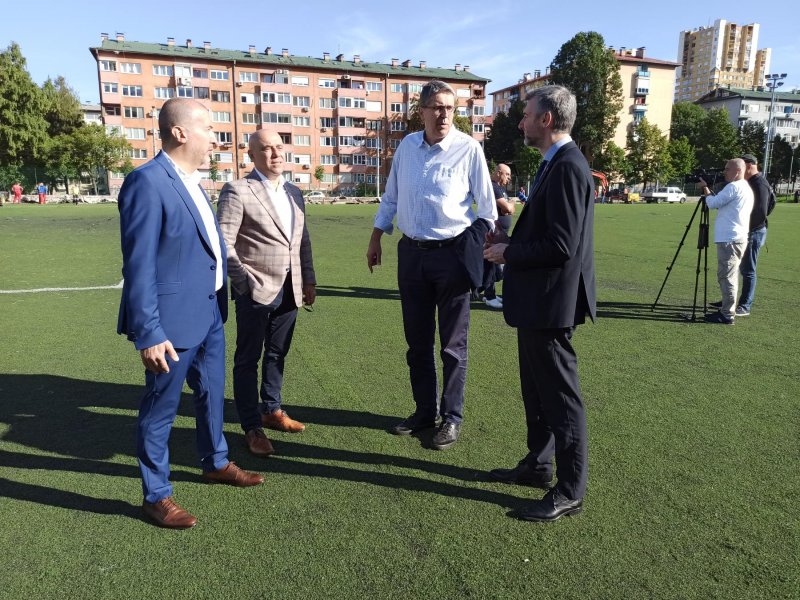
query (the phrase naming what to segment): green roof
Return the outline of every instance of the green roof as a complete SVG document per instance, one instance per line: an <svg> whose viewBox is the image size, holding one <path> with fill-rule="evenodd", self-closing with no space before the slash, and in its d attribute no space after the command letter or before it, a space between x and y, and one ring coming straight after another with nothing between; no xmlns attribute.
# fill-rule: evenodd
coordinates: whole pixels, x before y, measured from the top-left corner
<svg viewBox="0 0 800 600"><path fill-rule="evenodd" d="M740 96L746 99L750 99L771 100L772 96L772 92L767 90L762 91L754 90L750 88L728 88L722 87L707 94L700 98L700 100L710 100L733 96ZM800 92L776 92L775 97L777 101L796 101L800 102ZM714 94L718 91L723 93L719 95ZM724 94L725 92L729 92L729 94Z"/></svg>
<svg viewBox="0 0 800 600"><path fill-rule="evenodd" d="M232 62L262 67L297 68L327 70L354 74L358 73L408 77L419 77L428 80L432 79L457 80L469 82L489 83L489 79L478 76L468 71L451 69L413 66L405 67L400 64L396 67L389 64L366 62L338 61L333 58L326 60L319 58L290 55L286 57L279 53L269 55L263 52L252 53L245 51L198 47L187 48L186 46L128 41L109 40L103 40L100 46L91 48L91 50L131 54L154 55L168 57L175 60L188 59L197 59L209 62L213 61Z"/></svg>

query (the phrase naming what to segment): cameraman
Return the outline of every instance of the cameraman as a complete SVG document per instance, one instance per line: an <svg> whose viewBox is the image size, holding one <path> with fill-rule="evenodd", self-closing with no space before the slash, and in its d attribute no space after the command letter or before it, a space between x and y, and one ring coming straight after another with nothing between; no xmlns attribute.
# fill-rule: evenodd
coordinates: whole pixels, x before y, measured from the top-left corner
<svg viewBox="0 0 800 600"><path fill-rule="evenodd" d="M740 157L727 161L724 171L724 176L728 184L715 196L701 177L699 181L707 206L719 210L714 226L714 241L717 248L718 266L717 275L722 297L720 311L706 316L706 321L710 323L734 325L738 280L738 268L746 248L749 229L749 220L754 201L753 191L745 179L745 163Z"/></svg>

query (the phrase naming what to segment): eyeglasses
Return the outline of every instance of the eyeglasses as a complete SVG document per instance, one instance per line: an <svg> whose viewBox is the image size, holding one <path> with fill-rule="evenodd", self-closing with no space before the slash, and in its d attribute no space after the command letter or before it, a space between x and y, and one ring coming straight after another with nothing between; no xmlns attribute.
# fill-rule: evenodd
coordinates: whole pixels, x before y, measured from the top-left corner
<svg viewBox="0 0 800 600"><path fill-rule="evenodd" d="M455 111L455 106L435 105L433 106L427 106L423 107L434 111L438 113L444 112L446 114L451 114Z"/></svg>

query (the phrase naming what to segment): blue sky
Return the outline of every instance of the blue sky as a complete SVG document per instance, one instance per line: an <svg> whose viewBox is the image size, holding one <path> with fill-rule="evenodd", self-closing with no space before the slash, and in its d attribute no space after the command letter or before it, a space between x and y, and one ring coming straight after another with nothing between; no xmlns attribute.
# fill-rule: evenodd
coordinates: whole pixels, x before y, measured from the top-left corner
<svg viewBox="0 0 800 600"><path fill-rule="evenodd" d="M758 46L773 48L771 71L789 73L784 90L800 86L800 29L791 3L768 0L760 2L736 2L675 0L666 2L631 1L515 2L504 0L481 2L470 0L429 2L424 0L344 2L309 0L290 2L193 1L136 0L128 2L49 0L22 0L4 8L4 21L0 31L0 49L15 41L20 44L33 79L40 84L49 76L63 75L84 101L98 102L96 65L87 48L99 44L100 32L123 32L128 40L164 43L169 36L182 44L190 37L196 45L209 40L215 47L246 50L251 43L259 50L288 48L291 54L322 57L322 52L356 54L369 63L411 59L413 65L424 59L430 67L452 67L457 63L470 66L472 73L491 79L489 92L515 83L524 73L547 67L561 45L579 31L598 31L612 47L646 47L647 57L676 61L679 31L712 24L718 17L741 24L756 22L762 24Z"/></svg>

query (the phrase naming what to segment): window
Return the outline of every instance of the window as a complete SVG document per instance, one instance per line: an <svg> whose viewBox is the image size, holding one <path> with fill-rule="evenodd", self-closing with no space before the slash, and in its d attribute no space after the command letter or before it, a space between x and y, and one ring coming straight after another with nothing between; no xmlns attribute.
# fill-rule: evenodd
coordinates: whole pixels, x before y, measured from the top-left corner
<svg viewBox="0 0 800 600"><path fill-rule="evenodd" d="M124 128L124 134L125 138L133 140L142 140L146 139L146 134L144 128Z"/></svg>
<svg viewBox="0 0 800 600"><path fill-rule="evenodd" d="M311 156L307 154L294 154L293 159L294 164L306 164L310 165L311 160Z"/></svg>
<svg viewBox="0 0 800 600"><path fill-rule="evenodd" d="M319 101L319 108L324 109L333 109L334 107L334 100L331 98L320 98Z"/></svg>
<svg viewBox="0 0 800 600"><path fill-rule="evenodd" d="M140 97L143 95L142 90L142 85L122 85L122 96Z"/></svg>
<svg viewBox="0 0 800 600"><path fill-rule="evenodd" d="M144 111L143 107L135 107L125 106L124 111L125 118L134 118L139 119L144 118Z"/></svg>
<svg viewBox="0 0 800 600"><path fill-rule="evenodd" d="M122 128L119 126L111 125L107 125L105 126L106 132L107 134L111 136L121 136L122 134Z"/></svg>
<svg viewBox="0 0 800 600"><path fill-rule="evenodd" d="M382 124L380 120L367 120L366 123L366 129L374 131L378 131L382 129Z"/></svg>
<svg viewBox="0 0 800 600"><path fill-rule="evenodd" d="M173 67L170 65L163 65L155 64L152 66L153 70L153 75L158 76L173 76Z"/></svg>
<svg viewBox="0 0 800 600"><path fill-rule="evenodd" d="M366 103L365 99L358 98L340 97L338 103L340 108L349 108L362 109L366 108Z"/></svg>
<svg viewBox="0 0 800 600"><path fill-rule="evenodd" d="M233 154L230 152L216 152L212 154L214 158L217 162L228 163L233 163Z"/></svg>
<svg viewBox="0 0 800 600"><path fill-rule="evenodd" d="M405 103L391 103L390 106L390 110L391 112L400 113L406 113L407 111L407 104Z"/></svg>
<svg viewBox="0 0 800 600"><path fill-rule="evenodd" d="M109 93L117 94L118 92L118 85L117 83L109 82L104 82L103 85L103 92L111 94Z"/></svg>
<svg viewBox="0 0 800 600"><path fill-rule="evenodd" d="M262 123L280 123L287 124L291 123L291 115L287 113L262 112Z"/></svg>
<svg viewBox="0 0 800 600"><path fill-rule="evenodd" d="M367 166L379 166L379 157L375 156L367 156Z"/></svg>
<svg viewBox="0 0 800 600"><path fill-rule="evenodd" d="M469 98L470 96L470 92L469 88L460 88L456 90L456 96L458 97L465 98Z"/></svg>
<svg viewBox="0 0 800 600"><path fill-rule="evenodd" d="M473 133L483 133L484 131L484 124L480 123L476 123L474 124L473 125Z"/></svg>
<svg viewBox="0 0 800 600"><path fill-rule="evenodd" d="M242 134L242 141L244 144L248 144L252 133L246 133Z"/></svg>
<svg viewBox="0 0 800 600"><path fill-rule="evenodd" d="M393 93L402 93L403 91L403 84L397 83L394 83L390 84L390 91Z"/></svg>
<svg viewBox="0 0 800 600"><path fill-rule="evenodd" d="M464 117L468 116L468 109L465 107L456 107L456 115Z"/></svg>
<svg viewBox="0 0 800 600"><path fill-rule="evenodd" d="M335 136L320 136L320 147L336 147L336 143L337 139Z"/></svg>
<svg viewBox="0 0 800 600"><path fill-rule="evenodd" d="M106 60L101 60L99 64L100 64L100 71L117 71L117 66L116 61Z"/></svg>
<svg viewBox="0 0 800 600"><path fill-rule="evenodd" d="M321 182L324 183L336 183L337 179L337 175L332 173L324 173Z"/></svg>
<svg viewBox="0 0 800 600"><path fill-rule="evenodd" d="M270 103L291 104L291 94L285 93L265 92L261 94L263 103Z"/></svg>
<svg viewBox="0 0 800 600"><path fill-rule="evenodd" d="M407 126L405 121L392 121L390 124L390 130L393 132L401 132L406 130Z"/></svg>
<svg viewBox="0 0 800 600"><path fill-rule="evenodd" d="M369 112L382 112L382 102L378 101L366 101L366 110Z"/></svg>
<svg viewBox="0 0 800 600"><path fill-rule="evenodd" d="M353 163L353 155L351 154L343 154L339 156L340 164L345 165L352 165Z"/></svg>
<svg viewBox="0 0 800 600"><path fill-rule="evenodd" d="M307 76L291 76L291 85L302 86L307 87L309 84L309 80Z"/></svg>
<svg viewBox="0 0 800 600"><path fill-rule="evenodd" d="M338 125L341 127L350 127L365 128L365 119L362 117L355 117L343 116L339 118Z"/></svg>
<svg viewBox="0 0 800 600"><path fill-rule="evenodd" d="M339 136L338 140L338 144L340 147L353 146L359 147L364 145L365 141L365 136Z"/></svg>
<svg viewBox="0 0 800 600"><path fill-rule="evenodd" d="M320 120L320 127L325 128L332 128L336 126L336 120L335 118L327 117L322 117L318 120Z"/></svg>
<svg viewBox="0 0 800 600"><path fill-rule="evenodd" d="M208 70L206 69L193 68L192 70L192 74L194 78L208 79Z"/></svg>
<svg viewBox="0 0 800 600"><path fill-rule="evenodd" d="M357 155L353 155L353 165L357 165L362 166L366 165L366 155L362 154L355 154Z"/></svg>
<svg viewBox="0 0 800 600"><path fill-rule="evenodd" d="M242 113L242 124L255 124L259 123L257 118L259 116L255 113Z"/></svg>
<svg viewBox="0 0 800 600"><path fill-rule="evenodd" d="M174 97L174 89L167 87L154 87L154 98L168 99Z"/></svg>
<svg viewBox="0 0 800 600"><path fill-rule="evenodd" d="M197 99L209 99L209 87L194 87L194 97Z"/></svg>
<svg viewBox="0 0 800 600"><path fill-rule="evenodd" d="M212 122L227 123L231 122L231 113L226 111L212 111Z"/></svg>
<svg viewBox="0 0 800 600"><path fill-rule="evenodd" d="M301 127L310 127L310 117L304 116L294 116L292 120L294 126Z"/></svg>
<svg viewBox="0 0 800 600"><path fill-rule="evenodd" d="M103 108L105 116L121 116L121 109L120 105L106 104L108 105L103 105Z"/></svg>
<svg viewBox="0 0 800 600"><path fill-rule="evenodd" d="M472 111L473 116L484 116L485 114L485 107L481 105L477 105L473 106Z"/></svg>
<svg viewBox="0 0 800 600"><path fill-rule="evenodd" d="M396 150L400 144L401 140L395 138L389 140L389 145L391 149Z"/></svg>
<svg viewBox="0 0 800 600"><path fill-rule="evenodd" d="M190 87L181 86L177 88L177 93L178 97L185 98L192 98L194 93L193 87Z"/></svg>
<svg viewBox="0 0 800 600"><path fill-rule="evenodd" d="M336 87L336 83L334 79L320 78L318 82L319 87L326 88L334 88Z"/></svg>
<svg viewBox="0 0 800 600"><path fill-rule="evenodd" d="M367 138L366 141L366 146L367 148L376 149L381 149L382 147L381 139L379 138Z"/></svg>
<svg viewBox="0 0 800 600"><path fill-rule="evenodd" d="M337 157L334 155L320 155L320 165L337 165Z"/></svg>
<svg viewBox="0 0 800 600"><path fill-rule="evenodd" d="M294 96L293 101L294 106L306 107L310 107L310 97L304 96Z"/></svg>
<svg viewBox="0 0 800 600"><path fill-rule="evenodd" d="M294 138L294 145L299 146L310 146L310 135L295 135Z"/></svg>
<svg viewBox="0 0 800 600"><path fill-rule="evenodd" d="M284 71L276 71L273 77L273 82L277 84L289 84L289 79L288 72Z"/></svg>
<svg viewBox="0 0 800 600"><path fill-rule="evenodd" d="M211 102L219 102L230 103L230 92L225 91L221 91L211 90Z"/></svg>
<svg viewBox="0 0 800 600"><path fill-rule="evenodd" d="M123 62L119 64L120 72L124 73L133 74L141 74L141 63L129 63Z"/></svg>
<svg viewBox="0 0 800 600"><path fill-rule="evenodd" d="M134 159L147 159L147 150L145 149L133 148L128 149L128 154L129 158Z"/></svg>
<svg viewBox="0 0 800 600"><path fill-rule="evenodd" d="M231 132L214 132L215 138L218 144L228 144L232 143L232 136Z"/></svg>
<svg viewBox="0 0 800 600"><path fill-rule="evenodd" d="M294 183L301 184L311 184L311 173L298 173L294 175Z"/></svg>
<svg viewBox="0 0 800 600"><path fill-rule="evenodd" d="M423 85L421 84L415 84L409 83L408 86L408 92L411 93L421 93Z"/></svg>
<svg viewBox="0 0 800 600"><path fill-rule="evenodd" d="M210 80L229 80L229 74L227 70L210 70Z"/></svg>
<svg viewBox="0 0 800 600"><path fill-rule="evenodd" d="M368 82L370 81L366 82L366 90L369 91L382 91L382 83L380 82Z"/></svg>
<svg viewBox="0 0 800 600"><path fill-rule="evenodd" d="M290 145L291 143L291 135L287 133L282 133L278 134L280 135L282 142L285 145Z"/></svg>
<svg viewBox="0 0 800 600"><path fill-rule="evenodd" d="M239 82L255 83L259 82L258 81L258 73L254 72L244 71L239 71Z"/></svg>

